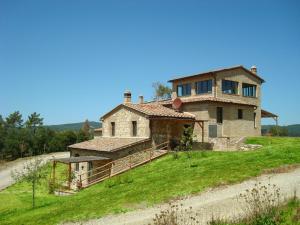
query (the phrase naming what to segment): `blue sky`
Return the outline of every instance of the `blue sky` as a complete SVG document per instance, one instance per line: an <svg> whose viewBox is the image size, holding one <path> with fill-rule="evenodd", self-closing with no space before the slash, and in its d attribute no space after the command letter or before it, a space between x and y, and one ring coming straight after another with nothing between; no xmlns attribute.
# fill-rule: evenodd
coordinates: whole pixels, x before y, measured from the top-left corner
<svg viewBox="0 0 300 225"><path fill-rule="evenodd" d="M300 1L232 1L198 1L188 0L184 1L140 0L79 1L31 0L0 0L0 114L5 116L18 109L25 117L30 113L35 111L42 114L45 124L56 124L82 121L86 119L97 121L99 117L123 100L124 89L132 90L134 102L141 93L149 100L153 96L152 83L156 81L164 82L176 75L191 74L212 69L242 64L249 68L253 65L258 66L258 73L267 81L263 86L263 107L280 115L280 124L300 123L300 108L299 104L300 92ZM268 120L264 123L272 123Z"/></svg>

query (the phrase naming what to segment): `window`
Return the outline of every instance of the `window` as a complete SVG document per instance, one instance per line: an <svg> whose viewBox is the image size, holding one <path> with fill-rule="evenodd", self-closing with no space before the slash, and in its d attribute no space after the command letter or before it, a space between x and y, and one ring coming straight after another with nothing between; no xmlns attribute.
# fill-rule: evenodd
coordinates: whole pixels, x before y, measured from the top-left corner
<svg viewBox="0 0 300 225"><path fill-rule="evenodd" d="M136 137L137 135L137 121L132 121L132 136Z"/></svg>
<svg viewBox="0 0 300 225"><path fill-rule="evenodd" d="M223 123L223 108L221 107L217 107L217 123Z"/></svg>
<svg viewBox="0 0 300 225"><path fill-rule="evenodd" d="M196 94L198 94L211 93L212 91L212 80L204 80L206 81L202 81L196 82Z"/></svg>
<svg viewBox="0 0 300 225"><path fill-rule="evenodd" d="M243 82L242 87L243 96L248 97L256 97L256 85L249 84L245 83L244 84Z"/></svg>
<svg viewBox="0 0 300 225"><path fill-rule="evenodd" d="M222 80L222 92L226 94L238 94L238 82L227 80Z"/></svg>
<svg viewBox="0 0 300 225"><path fill-rule="evenodd" d="M115 136L115 122L111 122L111 136Z"/></svg>
<svg viewBox="0 0 300 225"><path fill-rule="evenodd" d="M177 96L179 97L183 96L187 96L191 95L191 85L190 83L186 83L186 84L177 85Z"/></svg>
<svg viewBox="0 0 300 225"><path fill-rule="evenodd" d="M92 162L88 162L88 177L89 179L92 175L93 170L92 172L93 169L93 163Z"/></svg>
<svg viewBox="0 0 300 225"><path fill-rule="evenodd" d="M254 128L258 127L256 125L256 113L254 113Z"/></svg>
<svg viewBox="0 0 300 225"><path fill-rule="evenodd" d="M76 163L75 166L75 171L79 171L79 163ZM75 157L79 157L79 154L75 154Z"/></svg>
<svg viewBox="0 0 300 225"><path fill-rule="evenodd" d="M76 163L75 166L75 171L77 171L78 173L79 169L79 163Z"/></svg>
<svg viewBox="0 0 300 225"><path fill-rule="evenodd" d="M242 109L238 109L238 119L243 119L243 110Z"/></svg>

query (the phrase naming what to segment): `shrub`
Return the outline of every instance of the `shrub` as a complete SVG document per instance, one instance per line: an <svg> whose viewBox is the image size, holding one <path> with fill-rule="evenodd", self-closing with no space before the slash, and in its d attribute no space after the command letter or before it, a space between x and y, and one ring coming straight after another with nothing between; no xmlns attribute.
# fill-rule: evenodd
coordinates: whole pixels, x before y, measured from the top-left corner
<svg viewBox="0 0 300 225"><path fill-rule="evenodd" d="M182 204L178 205L179 204L175 204L169 203L168 207L166 210L162 210L159 214L156 214L152 224L155 225L177 225L181 224L188 225L192 225L199 224L199 221L195 218L199 215L194 213L193 214L192 207L188 209L184 209Z"/></svg>

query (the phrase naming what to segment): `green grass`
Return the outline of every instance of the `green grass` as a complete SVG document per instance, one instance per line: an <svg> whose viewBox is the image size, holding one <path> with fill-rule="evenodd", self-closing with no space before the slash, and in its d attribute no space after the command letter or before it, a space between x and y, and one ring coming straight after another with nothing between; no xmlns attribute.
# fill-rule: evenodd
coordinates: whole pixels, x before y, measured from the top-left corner
<svg viewBox="0 0 300 225"><path fill-rule="evenodd" d="M62 197L55 196L48 193L46 180L38 187L37 196L37 209L31 209L31 193L30 185L23 182L16 184L1 192L0 193L0 224L56 224L63 221L72 221L100 217L107 214L123 212L134 209L141 206L148 206L181 196L198 193L208 188L226 184L236 183L258 175L262 173L264 169L272 168L287 164L295 164L300 163L300 138L276 138L262 137L260 138L251 138L246 142L251 143L258 143L263 145L262 149L249 152L192 152L189 159L186 153L180 153L178 159L174 159L172 155L165 156L148 164L81 191L75 195ZM50 174L50 165L46 169Z"/></svg>

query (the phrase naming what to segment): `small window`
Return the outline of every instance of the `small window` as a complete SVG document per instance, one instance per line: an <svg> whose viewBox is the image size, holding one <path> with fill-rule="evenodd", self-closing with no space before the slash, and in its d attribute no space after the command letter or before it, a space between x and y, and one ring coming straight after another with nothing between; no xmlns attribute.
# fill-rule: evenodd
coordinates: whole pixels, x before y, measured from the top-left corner
<svg viewBox="0 0 300 225"><path fill-rule="evenodd" d="M217 123L223 123L223 108L221 107L217 107Z"/></svg>
<svg viewBox="0 0 300 225"><path fill-rule="evenodd" d="M187 96L191 95L191 85L190 83L186 83L186 84L177 85L177 95L178 97Z"/></svg>
<svg viewBox="0 0 300 225"><path fill-rule="evenodd" d="M254 113L254 128L256 128L257 127L256 122L256 113Z"/></svg>
<svg viewBox="0 0 300 225"><path fill-rule="evenodd" d="M226 94L238 94L238 82L227 80L222 80L222 92Z"/></svg>
<svg viewBox="0 0 300 225"><path fill-rule="evenodd" d="M238 109L238 119L243 119L243 110L242 109Z"/></svg>
<svg viewBox="0 0 300 225"><path fill-rule="evenodd" d="M75 171L79 171L79 163L76 163L75 166ZM79 157L80 155L79 154L75 154L75 157Z"/></svg>
<svg viewBox="0 0 300 225"><path fill-rule="evenodd" d="M249 84L245 83L242 84L242 88L243 96L246 97L256 97L256 85Z"/></svg>
<svg viewBox="0 0 300 225"><path fill-rule="evenodd" d="M211 93L212 91L212 80L204 80L206 81L202 81L196 82L196 93L198 94Z"/></svg>
<svg viewBox="0 0 300 225"><path fill-rule="evenodd" d="M92 175L93 169L93 163L92 162L88 162L88 177L89 179Z"/></svg>
<svg viewBox="0 0 300 225"><path fill-rule="evenodd" d="M132 121L132 136L136 137L137 135L137 121Z"/></svg>
<svg viewBox="0 0 300 225"><path fill-rule="evenodd" d="M111 136L115 136L115 122L111 122Z"/></svg>

